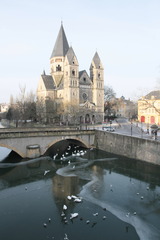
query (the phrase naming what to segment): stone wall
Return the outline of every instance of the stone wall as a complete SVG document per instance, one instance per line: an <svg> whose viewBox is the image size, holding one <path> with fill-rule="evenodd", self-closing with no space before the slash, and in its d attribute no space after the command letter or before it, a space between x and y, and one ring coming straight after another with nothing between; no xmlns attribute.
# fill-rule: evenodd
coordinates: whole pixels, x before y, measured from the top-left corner
<svg viewBox="0 0 160 240"><path fill-rule="evenodd" d="M119 134L96 130L95 133L95 147L102 150L112 153L124 156L131 158L137 159L149 162L160 165L160 142L154 140L150 140L146 139L122 135Z"/></svg>

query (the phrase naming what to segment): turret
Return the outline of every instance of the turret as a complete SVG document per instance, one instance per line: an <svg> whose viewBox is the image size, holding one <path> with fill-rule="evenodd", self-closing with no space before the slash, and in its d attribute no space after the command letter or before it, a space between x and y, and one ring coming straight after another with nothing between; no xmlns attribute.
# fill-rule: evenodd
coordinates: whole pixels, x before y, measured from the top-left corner
<svg viewBox="0 0 160 240"><path fill-rule="evenodd" d="M75 105L79 105L79 66L77 58L74 52L72 47L70 47L66 55L65 59L64 72L65 76L64 87L65 94L63 94L67 97L65 97L66 101L70 102L70 103Z"/></svg>
<svg viewBox="0 0 160 240"><path fill-rule="evenodd" d="M92 83L92 90L93 102L95 103L97 111L103 113L104 111L104 75L104 71L102 63L97 52L96 52L92 60L90 68L90 76Z"/></svg>

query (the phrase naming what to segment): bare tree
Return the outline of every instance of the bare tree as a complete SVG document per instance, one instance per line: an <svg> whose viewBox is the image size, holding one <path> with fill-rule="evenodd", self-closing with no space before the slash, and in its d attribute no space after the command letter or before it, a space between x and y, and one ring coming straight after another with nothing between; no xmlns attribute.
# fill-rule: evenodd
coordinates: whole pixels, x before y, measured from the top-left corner
<svg viewBox="0 0 160 240"><path fill-rule="evenodd" d="M36 120L36 112L35 97L33 93L31 91L28 95L26 92L26 87L24 86L25 87L20 86L20 92L18 96L14 102L14 100L13 96L11 96L10 101L10 106L7 117L8 118L11 120L13 120L16 122L16 126L18 127L18 123L21 122L25 122L28 120L32 120L32 121Z"/></svg>
<svg viewBox="0 0 160 240"><path fill-rule="evenodd" d="M106 117L110 117L111 115L115 115L114 107L116 104L116 100L115 102L116 97L116 93L114 91L112 87L105 86L104 89L104 99L105 101L104 106L104 110Z"/></svg>
<svg viewBox="0 0 160 240"><path fill-rule="evenodd" d="M145 110L150 109L150 108L155 110L155 113L156 111L159 116L160 113L159 100L153 99L151 100L143 98L140 100L139 101L139 108L140 106L141 110Z"/></svg>
<svg viewBox="0 0 160 240"><path fill-rule="evenodd" d="M65 118L64 120L66 124L72 123L70 124L76 124L77 122L77 118L79 114L79 104L78 106L76 102L69 103L71 102L66 102L64 105L64 118Z"/></svg>
<svg viewBox="0 0 160 240"><path fill-rule="evenodd" d="M109 101L115 98L116 97L116 93L115 92L111 86L109 87L110 86L105 86L104 89L104 99L105 101Z"/></svg>

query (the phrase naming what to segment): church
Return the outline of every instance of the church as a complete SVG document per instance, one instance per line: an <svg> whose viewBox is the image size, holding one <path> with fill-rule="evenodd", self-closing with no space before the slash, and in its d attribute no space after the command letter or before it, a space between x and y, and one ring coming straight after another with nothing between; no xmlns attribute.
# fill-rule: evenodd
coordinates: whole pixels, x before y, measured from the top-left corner
<svg viewBox="0 0 160 240"><path fill-rule="evenodd" d="M103 122L104 114L104 71L102 63L99 56L97 52L95 54L91 62L90 69L90 74L89 76L86 70L79 71L79 64L76 56L72 47L69 46L63 25L61 24L59 32L51 55L50 60L50 74L48 74L44 71L40 78L38 85L37 92L37 115L40 122L48 123L52 123L59 122L63 124L72 124L89 123L87 124L101 123Z"/></svg>

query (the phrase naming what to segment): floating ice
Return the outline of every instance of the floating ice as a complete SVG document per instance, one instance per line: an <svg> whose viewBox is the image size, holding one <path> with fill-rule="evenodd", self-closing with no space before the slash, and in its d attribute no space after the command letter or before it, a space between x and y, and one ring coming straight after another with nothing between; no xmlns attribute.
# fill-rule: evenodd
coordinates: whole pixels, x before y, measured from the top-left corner
<svg viewBox="0 0 160 240"><path fill-rule="evenodd" d="M99 206L103 208L104 210L109 209L110 212L119 218L119 219L128 223L135 227L135 229L141 240L151 239L154 240L159 240L160 232L156 227L151 224L146 222L145 219L141 218L140 216L136 216L136 218L135 219L135 214L131 215L127 214L128 218L127 219L125 213L124 215L125 210L126 210L124 206L116 205L112 202L104 202L92 196L92 192L90 190L96 183L98 180L98 178L97 177L93 177L92 181L89 182L85 185L80 193L81 196L86 200Z"/></svg>
<svg viewBox="0 0 160 240"><path fill-rule="evenodd" d="M52 158L48 156L44 157L35 158L30 160L18 162L19 163L0 163L0 168L6 168L13 167L17 166L26 165L40 161L52 160Z"/></svg>

